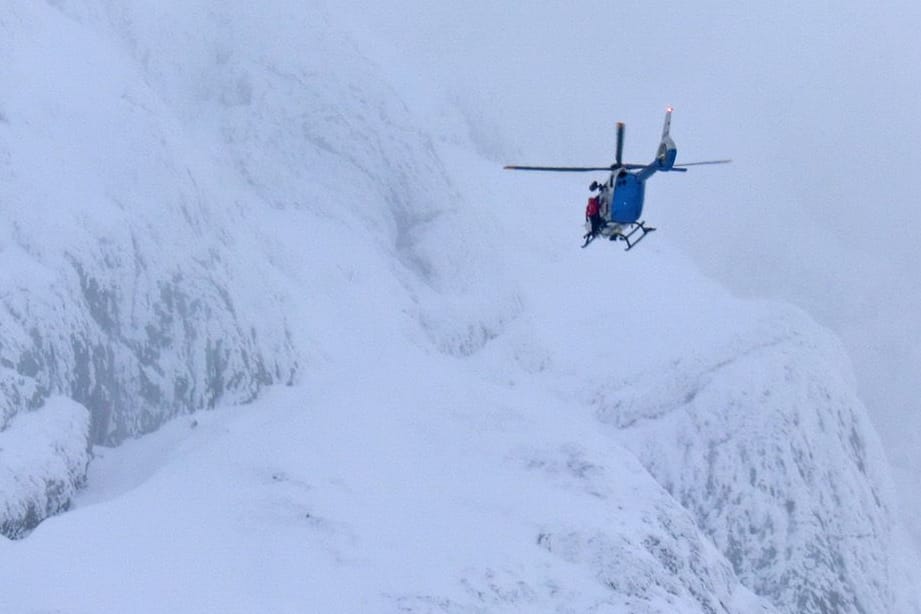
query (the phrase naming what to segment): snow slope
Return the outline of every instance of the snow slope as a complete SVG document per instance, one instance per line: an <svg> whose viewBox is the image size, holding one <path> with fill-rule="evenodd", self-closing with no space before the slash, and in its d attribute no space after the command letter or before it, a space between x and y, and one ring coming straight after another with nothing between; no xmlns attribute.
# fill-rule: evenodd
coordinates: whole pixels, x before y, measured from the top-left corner
<svg viewBox="0 0 921 614"><path fill-rule="evenodd" d="M234 232L250 215L214 171L214 164L142 68L120 42L61 12L71 3L10 2L5 6L0 49L3 61L0 136L2 159L0 238L3 278L3 365L19 377L3 400L2 426L17 412L36 409L49 394L67 394L92 411L92 441L112 443L153 429L174 414L227 401L252 399L264 384L289 381L297 365L283 311L272 297L281 292L263 258L238 259L259 243L246 233Z"/></svg>
<svg viewBox="0 0 921 614"><path fill-rule="evenodd" d="M74 510L47 520L22 541L0 540L0 612L302 612L620 612L912 612L920 609L908 556L901 551L885 461L855 393L847 360L836 341L792 307L737 300L698 273L670 245L665 228L628 255L605 243L582 251L572 180L506 175L476 152L489 149L460 113L412 83L410 73L374 63L312 3L150 3L97 1L13 2L3 22L4 83L32 83L0 98L5 276L2 349L9 384L4 435L37 452L49 435L20 434L24 418L58 415L45 397L61 392L86 405L94 422L88 440L77 427L81 409L68 413L64 464L49 478L40 459L15 473L37 485L24 494L0 481L8 518L47 483L80 484L87 442L111 443L169 422L160 431L116 448L99 447ZM219 404L221 411L175 417Z"/></svg>
<svg viewBox="0 0 921 614"><path fill-rule="evenodd" d="M284 611L361 612L599 611L696 612L720 611L749 612L758 601L739 585L729 565L698 530L690 516L652 480L635 459L598 432L590 412L574 413L567 402L505 385L484 385L479 377L459 375L452 358L401 349L391 355L425 379L415 387L394 379L392 369L368 367L344 386L342 373L325 373L310 381L312 393L298 387L276 391L252 408L201 415L193 429L189 418L178 420L159 433L102 454L91 470L90 486L75 511L46 521L25 541L3 543L0 558L20 561L4 573L3 611L119 612ZM49 577L60 579L35 591Z"/></svg>

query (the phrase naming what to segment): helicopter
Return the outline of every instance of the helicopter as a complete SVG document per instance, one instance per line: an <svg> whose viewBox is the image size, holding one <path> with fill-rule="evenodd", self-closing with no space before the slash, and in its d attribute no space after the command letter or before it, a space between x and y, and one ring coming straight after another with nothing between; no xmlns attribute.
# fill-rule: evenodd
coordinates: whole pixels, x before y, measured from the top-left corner
<svg viewBox="0 0 921 614"><path fill-rule="evenodd" d="M643 209L646 181L657 172L686 172L688 166L724 164L732 160L716 160L676 164L677 148L669 133L673 107L667 107L662 135L654 160L647 164L623 163L622 158L625 125L622 121L617 123L615 162L609 166L585 167L507 165L503 169L514 170L558 172L577 172L610 171L609 179L601 184L594 180L588 189L592 192L598 191L598 195L590 198L586 216L586 234L582 237L585 241L582 247L587 247L598 235L613 241L622 240L627 243L626 251L630 250L655 228L647 225L640 219Z"/></svg>

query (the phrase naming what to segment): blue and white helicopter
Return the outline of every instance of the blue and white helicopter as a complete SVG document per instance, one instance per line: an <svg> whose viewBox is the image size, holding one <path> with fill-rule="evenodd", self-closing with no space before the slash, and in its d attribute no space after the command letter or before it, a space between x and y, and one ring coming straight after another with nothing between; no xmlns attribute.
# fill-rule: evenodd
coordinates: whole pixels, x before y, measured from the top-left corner
<svg viewBox="0 0 921 614"><path fill-rule="evenodd" d="M591 192L598 191L598 195L590 197L586 217L586 230L584 248L599 235L612 241L624 240L629 250L656 228L647 226L640 219L642 214L646 180L657 172L677 171L686 172L689 166L727 163L731 160L717 160L676 164L677 150L676 145L669 135L672 107L667 107L662 137L654 160L647 164L622 163L622 156L625 127L623 122L617 122L617 138L615 162L609 166L593 167L561 167L508 165L504 169L517 170L561 172L576 172L609 171L610 175L606 182L600 184L594 180L590 186ZM640 236L632 238L640 231Z"/></svg>

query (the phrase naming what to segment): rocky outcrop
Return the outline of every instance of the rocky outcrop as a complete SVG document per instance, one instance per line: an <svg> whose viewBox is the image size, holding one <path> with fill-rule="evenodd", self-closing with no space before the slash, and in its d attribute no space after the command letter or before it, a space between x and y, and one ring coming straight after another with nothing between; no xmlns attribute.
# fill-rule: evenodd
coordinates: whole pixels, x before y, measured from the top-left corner
<svg viewBox="0 0 921 614"><path fill-rule="evenodd" d="M52 397L40 408L17 415L0 434L0 534L12 538L22 537L46 517L68 509L73 495L84 481L90 454L87 444L89 428L89 412L83 407L63 397Z"/></svg>
<svg viewBox="0 0 921 614"><path fill-rule="evenodd" d="M838 341L794 310L777 308L775 314L736 334L731 341L679 358L648 378L622 382L600 392L596 399L599 418L617 429L619 441L635 452L654 477L696 518L696 523L715 541L745 585L786 611L816 614L915 611L902 603L894 546L899 538L882 448L855 393L847 360Z"/></svg>

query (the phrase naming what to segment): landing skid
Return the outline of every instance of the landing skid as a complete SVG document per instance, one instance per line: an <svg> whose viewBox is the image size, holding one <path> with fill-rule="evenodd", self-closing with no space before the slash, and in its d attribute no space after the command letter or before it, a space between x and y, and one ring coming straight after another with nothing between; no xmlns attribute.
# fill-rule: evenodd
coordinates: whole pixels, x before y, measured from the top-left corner
<svg viewBox="0 0 921 614"><path fill-rule="evenodd" d="M643 221L638 222L622 224L609 223L603 227L596 234L586 233L583 237L585 241L581 247L585 248L596 238L600 236L612 241L622 240L628 244L624 251L628 251L641 241L648 233L657 230L653 227L647 227ZM637 232L643 233L633 239Z"/></svg>
<svg viewBox="0 0 921 614"><path fill-rule="evenodd" d="M641 241L647 234L656 230L654 227L647 227L643 221L626 225L631 228L628 232L624 232L622 227L609 236L609 240L614 241L619 239L624 241L628 244L624 251L629 251ZM630 239L639 231L643 233L631 241Z"/></svg>

